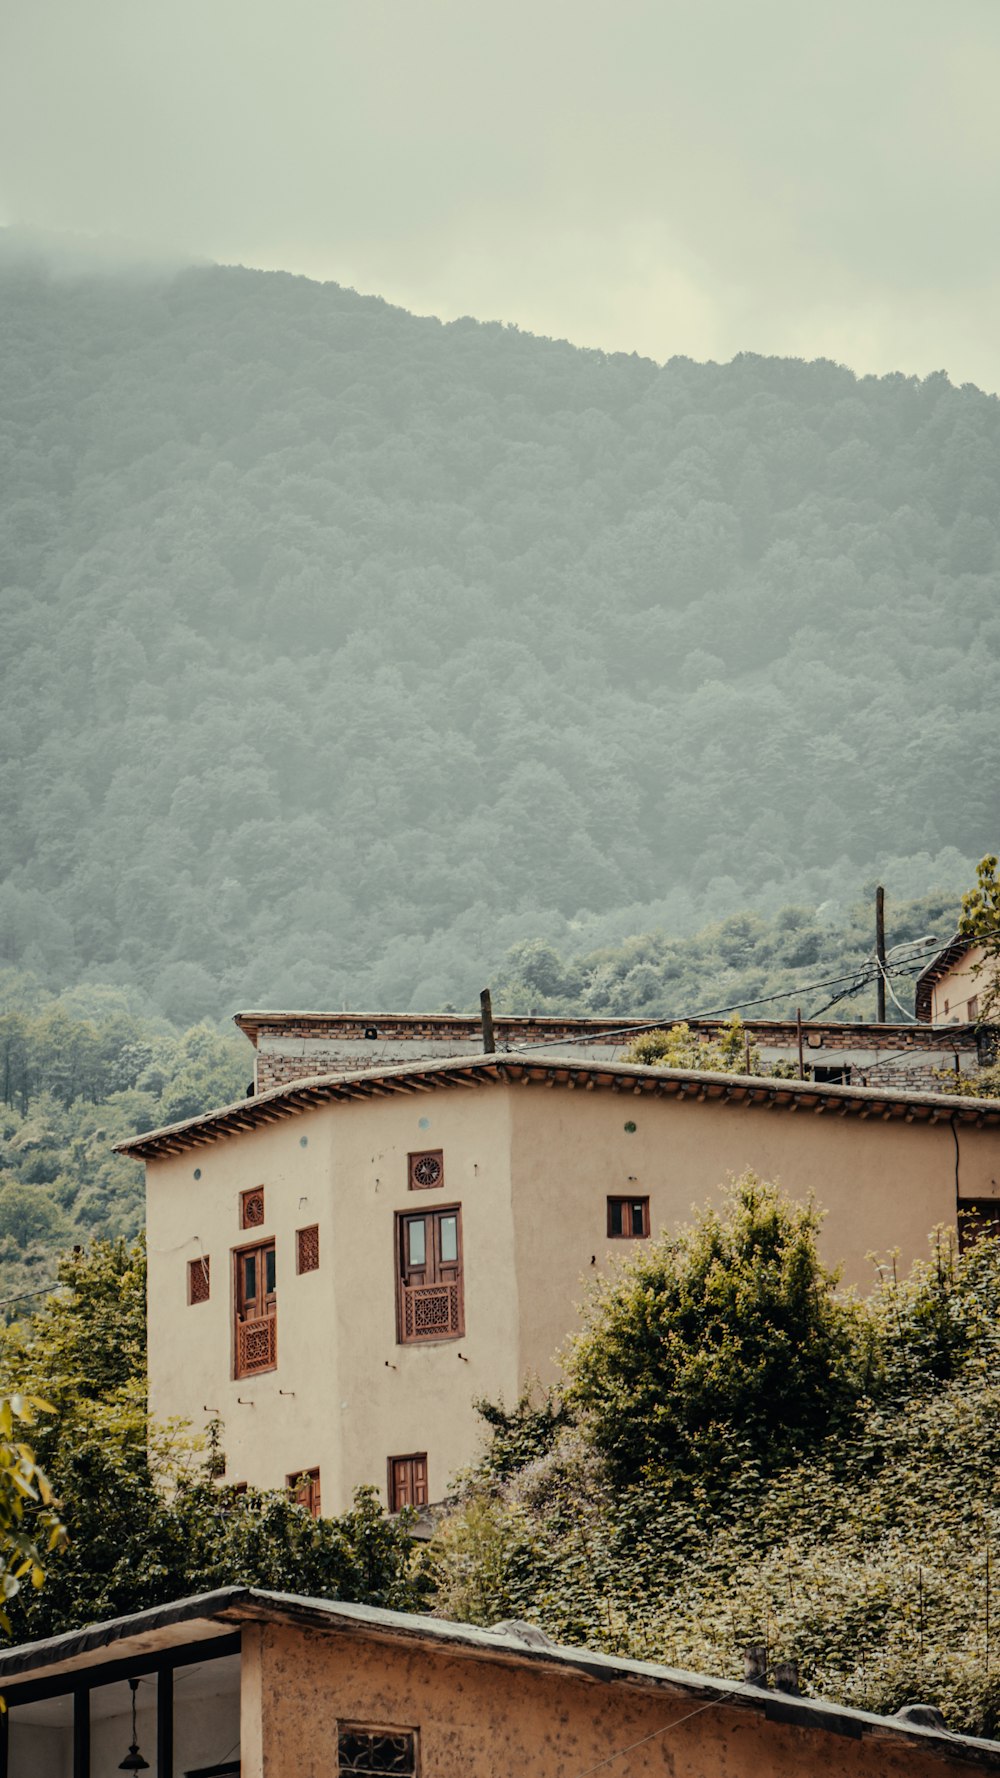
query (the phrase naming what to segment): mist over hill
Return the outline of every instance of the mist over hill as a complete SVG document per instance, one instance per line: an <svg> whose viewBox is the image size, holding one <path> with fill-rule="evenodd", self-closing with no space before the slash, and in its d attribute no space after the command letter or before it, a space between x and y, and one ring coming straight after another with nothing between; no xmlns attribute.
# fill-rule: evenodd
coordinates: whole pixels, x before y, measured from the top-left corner
<svg viewBox="0 0 1000 1778"><path fill-rule="evenodd" d="M739 909L847 903L876 872L901 896L961 886L971 859L997 842L993 695L999 639L1000 403L945 376L861 378L831 363L741 357L726 365L606 355L468 320L442 326L333 285L228 267L77 277L10 252L0 255L0 600L2 612L0 959L57 989L84 978L136 986L175 1021L216 1015L237 1003L463 1005L516 942L541 937L566 958L657 926L681 934Z"/></svg>

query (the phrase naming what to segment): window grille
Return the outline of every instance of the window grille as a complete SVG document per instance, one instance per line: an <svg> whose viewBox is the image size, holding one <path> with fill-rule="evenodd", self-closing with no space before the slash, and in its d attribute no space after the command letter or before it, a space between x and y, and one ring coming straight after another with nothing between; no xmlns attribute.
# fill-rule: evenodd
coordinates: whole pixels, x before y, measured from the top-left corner
<svg viewBox="0 0 1000 1778"><path fill-rule="evenodd" d="M264 1189L262 1185L240 1193L240 1226L244 1229L251 1229L263 1226L265 1220Z"/></svg>
<svg viewBox="0 0 1000 1778"><path fill-rule="evenodd" d="M275 1367L277 1362L276 1256L274 1240L234 1252L235 1280L235 1377L249 1376Z"/></svg>
<svg viewBox="0 0 1000 1778"><path fill-rule="evenodd" d="M396 1217L398 1340L406 1343L454 1338L464 1333L463 1274L460 1207L449 1208Z"/></svg>
<svg viewBox="0 0 1000 1778"><path fill-rule="evenodd" d="M207 1301L210 1297L210 1257L205 1256L188 1262L188 1303L193 1305Z"/></svg>
<svg viewBox="0 0 1000 1778"><path fill-rule="evenodd" d="M297 1247L297 1273L302 1274L319 1268L319 1233L318 1224L298 1230L296 1235Z"/></svg>
<svg viewBox="0 0 1000 1778"><path fill-rule="evenodd" d="M432 1189L444 1185L443 1151L427 1151L409 1154L409 1190Z"/></svg>
<svg viewBox="0 0 1000 1778"><path fill-rule="evenodd" d="M343 1726L338 1731L338 1769L340 1774L395 1774L399 1778L416 1778L416 1735L414 1731L387 1730L350 1726Z"/></svg>
<svg viewBox="0 0 1000 1778"><path fill-rule="evenodd" d="M277 1362L276 1345L276 1316L269 1315L258 1319L239 1322L237 1330L237 1376L246 1376L274 1368Z"/></svg>

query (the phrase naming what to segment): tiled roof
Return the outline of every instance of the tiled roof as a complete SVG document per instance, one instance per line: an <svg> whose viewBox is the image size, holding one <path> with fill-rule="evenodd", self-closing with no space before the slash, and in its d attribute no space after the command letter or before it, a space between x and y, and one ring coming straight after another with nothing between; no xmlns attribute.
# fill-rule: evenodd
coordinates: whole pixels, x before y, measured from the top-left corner
<svg viewBox="0 0 1000 1778"><path fill-rule="evenodd" d="M140 1158L176 1153L279 1121L324 1104L341 1104L454 1087L464 1088L542 1083L570 1090L601 1090L624 1094L767 1106L795 1113L801 1110L890 1121L938 1123L945 1120L1000 1128L1000 1101L875 1087L855 1087L796 1080L652 1067L627 1063L482 1053L474 1055L299 1079L205 1114L136 1136L116 1145L116 1152Z"/></svg>

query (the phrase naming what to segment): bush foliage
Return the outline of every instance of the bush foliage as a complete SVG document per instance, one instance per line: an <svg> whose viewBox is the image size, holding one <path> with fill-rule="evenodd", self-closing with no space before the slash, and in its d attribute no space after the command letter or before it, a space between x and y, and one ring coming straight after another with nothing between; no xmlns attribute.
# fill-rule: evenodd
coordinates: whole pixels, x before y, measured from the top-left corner
<svg viewBox="0 0 1000 1778"><path fill-rule="evenodd" d="M929 1259L901 1281L887 1264L870 1299L845 1302L815 1254L815 1212L782 1203L772 1188L744 1179L723 1216L708 1212L690 1231L656 1246L595 1292L581 1334L568 1351L563 1395L525 1398L505 1413L498 1462L489 1443L436 1543L437 1609L487 1623L510 1615L538 1622L555 1637L736 1678L745 1645L764 1643L772 1660L799 1659L807 1690L885 1713L914 1698L939 1705L952 1728L992 1736L1000 1730L1000 1657L995 1559L1000 1533L1000 1242L986 1239L959 1256L946 1233L934 1236Z"/></svg>

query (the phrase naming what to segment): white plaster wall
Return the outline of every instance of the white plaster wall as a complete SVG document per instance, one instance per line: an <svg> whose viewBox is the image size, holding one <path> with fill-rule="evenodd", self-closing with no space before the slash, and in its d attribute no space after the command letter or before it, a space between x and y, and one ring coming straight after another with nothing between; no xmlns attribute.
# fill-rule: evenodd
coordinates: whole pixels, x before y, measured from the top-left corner
<svg viewBox="0 0 1000 1778"><path fill-rule="evenodd" d="M319 1465L324 1476L333 1469L337 1434L325 1385L336 1369L332 1250L331 1121L322 1109L147 1165L147 1190L149 1373L151 1411L160 1422L179 1417L201 1430L214 1409L222 1420L227 1481L283 1487L287 1475ZM278 1369L240 1380L233 1377L233 1252L272 1235L276 1244ZM187 1304L187 1262L204 1250L211 1258L211 1296L207 1303ZM318 1223L321 1266L312 1273L296 1274L296 1229ZM266 1222L259 1230L240 1229L240 1191L263 1184Z"/></svg>
<svg viewBox="0 0 1000 1778"><path fill-rule="evenodd" d="M9 1778L71 1778L72 1766L72 1746L70 1731L31 1724L20 1717L20 1713L12 1713L9 1731Z"/></svg>

